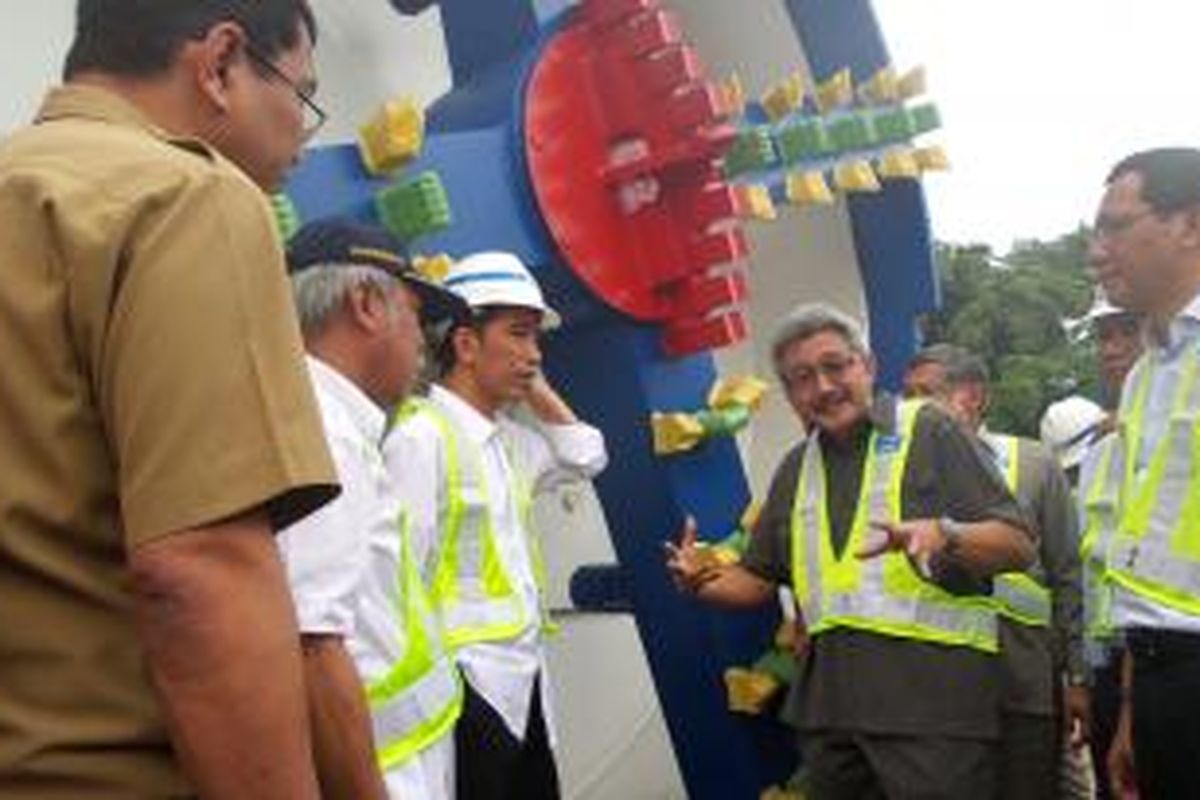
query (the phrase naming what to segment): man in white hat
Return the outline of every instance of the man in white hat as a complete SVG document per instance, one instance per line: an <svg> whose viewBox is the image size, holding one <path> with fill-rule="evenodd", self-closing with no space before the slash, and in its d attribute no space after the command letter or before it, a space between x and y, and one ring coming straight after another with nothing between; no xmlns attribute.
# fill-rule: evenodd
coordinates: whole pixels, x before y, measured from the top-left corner
<svg viewBox="0 0 1200 800"><path fill-rule="evenodd" d="M1049 405L1042 416L1039 427L1041 442L1055 457L1063 471L1068 475L1073 485L1078 482L1080 468L1090 448L1109 431L1108 415L1103 407L1088 398L1078 395L1072 395Z"/></svg>
<svg viewBox="0 0 1200 800"><path fill-rule="evenodd" d="M449 273L444 284L467 302L472 314L445 333L437 353L438 376L427 401L406 405L384 445L386 465L413 512L414 547L466 682L464 711L456 730L456 779L459 799L536 800L559 797L558 777L552 750L542 637L551 625L544 606L545 579L540 544L529 523L533 496L564 480L591 478L606 466L607 456L601 432L581 422L542 376L539 335L560 322L525 265L513 254L486 251L461 260Z"/></svg>
<svg viewBox="0 0 1200 800"><path fill-rule="evenodd" d="M1085 654L1091 677L1090 696L1091 723L1088 740L1095 774L1096 796L1102 800L1111 797L1106 756L1116 728L1120 707L1120 668L1122 644L1111 623L1111 591L1103 581L1105 555L1113 528L1113 496L1111 483L1105 480L1112 470L1119 470L1114 431L1115 410L1125 379L1143 350L1142 315L1113 305L1099 286L1094 303L1085 318L1091 334L1095 338L1104 407L1080 396L1071 396L1050 405L1041 419L1041 439L1058 457L1065 472L1076 485L1082 534L1080 546L1084 590Z"/></svg>

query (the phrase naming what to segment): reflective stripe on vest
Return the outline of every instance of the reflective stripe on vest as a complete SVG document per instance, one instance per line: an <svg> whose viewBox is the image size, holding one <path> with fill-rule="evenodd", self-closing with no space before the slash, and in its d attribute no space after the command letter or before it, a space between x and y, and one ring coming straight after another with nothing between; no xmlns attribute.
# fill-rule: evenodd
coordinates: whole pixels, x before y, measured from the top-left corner
<svg viewBox="0 0 1200 800"><path fill-rule="evenodd" d="M513 479L509 489L516 502L518 515L524 529L539 600L538 609L528 609L501 554L488 501L489 495L481 451L459 437L448 419L432 402L411 402L401 413L405 416L424 414L431 420L443 442L446 461L446 507L431 592L441 614L448 644L455 649L474 642L511 640L519 636L541 616L543 632L551 633L555 630L541 606L544 595L545 569L541 551L531 527L532 490L506 446L505 452ZM464 482L464 467L469 467L476 479L474 487Z"/></svg>
<svg viewBox="0 0 1200 800"><path fill-rule="evenodd" d="M534 580L537 589L542 633L549 636L557 636L561 631L561 627L552 621L546 600L548 575L539 536L536 531L533 519L534 494L532 486L528 480L524 468L519 464L515 453L505 446L505 450L514 474L514 488L516 492L520 519L526 534Z"/></svg>
<svg viewBox="0 0 1200 800"><path fill-rule="evenodd" d="M792 515L792 581L810 631L815 634L840 627L953 646L964 646L995 654L998 650L995 607L989 598L958 598L920 577L904 553L891 552L873 559L861 560L855 555L865 544L870 521L898 521L901 516L901 485L920 402L906 401L897 405L896 435L872 432L864 465L859 498L847 542L840 559L834 556L828 513L823 460L816 434L810 435L805 448Z"/></svg>
<svg viewBox="0 0 1200 800"><path fill-rule="evenodd" d="M1085 528L1080 547L1080 557L1083 570L1083 592L1085 631L1091 638L1110 639L1114 632L1111 617L1111 587L1104 577L1108 555L1114 538L1116 508L1120 490L1122 470L1120 449L1116 435L1110 434L1098 444L1099 450L1095 470L1089 477L1087 485L1079 487L1083 496Z"/></svg>
<svg viewBox="0 0 1200 800"><path fill-rule="evenodd" d="M1052 611L1052 599L1049 590L1027 573L1011 572L998 575L993 579L993 596L1000 614L1016 623L1034 627L1048 627L1051 621ZM1010 491L1016 497L1019 493L1019 467L1020 441L1017 437L998 434L988 434L991 440L989 450Z"/></svg>
<svg viewBox="0 0 1200 800"><path fill-rule="evenodd" d="M397 766L449 733L461 712L464 694L457 669L442 645L440 629L411 550L411 521L403 513L397 526L400 538L400 566L396 614L402 628L403 657L380 679L369 683L366 688L370 708L378 763L383 771Z"/></svg>
<svg viewBox="0 0 1200 800"><path fill-rule="evenodd" d="M1124 480L1120 499L1120 520L1110 553L1106 577L1130 591L1189 615L1200 616L1200 428L1197 424L1200 407L1200 381L1196 380L1198 353L1188 351L1176 384L1172 389L1171 408L1162 440L1154 444L1147 467L1139 473L1137 463L1143 442L1148 393L1157 367L1153 353L1139 363L1139 373L1131 377L1135 389L1128 415L1122 412L1125 438Z"/></svg>

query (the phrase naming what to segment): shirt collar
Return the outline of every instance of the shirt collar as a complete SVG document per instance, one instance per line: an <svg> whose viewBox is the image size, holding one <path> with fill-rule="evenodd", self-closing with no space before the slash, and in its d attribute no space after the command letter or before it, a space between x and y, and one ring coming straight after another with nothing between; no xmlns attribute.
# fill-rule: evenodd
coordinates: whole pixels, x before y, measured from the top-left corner
<svg viewBox="0 0 1200 800"><path fill-rule="evenodd" d="M330 396L347 412L355 427L368 441L381 442L387 421L387 415L352 381L337 370L314 356L308 354L307 359L314 381L321 391Z"/></svg>
<svg viewBox="0 0 1200 800"><path fill-rule="evenodd" d="M1153 324L1147 325L1144 334L1144 340L1148 348L1163 351L1168 357L1177 354L1180 345L1194 338L1200 333L1200 293L1198 293L1170 320L1166 332L1165 340L1160 340L1153 330Z"/></svg>
<svg viewBox="0 0 1200 800"><path fill-rule="evenodd" d="M478 445L483 445L498 432L497 424L452 391L438 384L434 384L430 391L430 399L435 402L457 422L464 433Z"/></svg>
<svg viewBox="0 0 1200 800"><path fill-rule="evenodd" d="M35 119L39 123L68 118L80 118L142 128L165 138L165 133L151 122L137 107L114 92L95 86L79 84L64 84L50 90L45 97Z"/></svg>
<svg viewBox="0 0 1200 800"><path fill-rule="evenodd" d="M886 392L879 392L875 396L868 412L868 419L872 427L885 434L895 433L897 397Z"/></svg>
<svg viewBox="0 0 1200 800"><path fill-rule="evenodd" d="M985 423L979 426L976 433L976 438L988 454L994 457L998 457L1004 453L1004 442L1000 435L992 432Z"/></svg>
<svg viewBox="0 0 1200 800"><path fill-rule="evenodd" d="M190 150L211 156L213 151L207 144L193 137L172 135L156 124L134 104L112 91L97 86L75 83L68 83L53 88L47 93L35 118L35 124L65 119L83 119L143 130L153 136L185 147Z"/></svg>

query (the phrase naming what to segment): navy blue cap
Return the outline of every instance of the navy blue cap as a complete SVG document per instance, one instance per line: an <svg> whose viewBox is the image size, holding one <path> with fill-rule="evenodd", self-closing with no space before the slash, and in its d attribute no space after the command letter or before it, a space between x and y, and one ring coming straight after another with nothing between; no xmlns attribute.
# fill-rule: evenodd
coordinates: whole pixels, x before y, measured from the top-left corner
<svg viewBox="0 0 1200 800"><path fill-rule="evenodd" d="M289 239L287 251L287 267L291 275L316 266L368 266L380 269L404 281L422 300L422 321L436 322L449 317L466 318L470 309L458 295L420 274L412 265L403 244L383 227L365 224L349 218L330 217L306 223Z"/></svg>

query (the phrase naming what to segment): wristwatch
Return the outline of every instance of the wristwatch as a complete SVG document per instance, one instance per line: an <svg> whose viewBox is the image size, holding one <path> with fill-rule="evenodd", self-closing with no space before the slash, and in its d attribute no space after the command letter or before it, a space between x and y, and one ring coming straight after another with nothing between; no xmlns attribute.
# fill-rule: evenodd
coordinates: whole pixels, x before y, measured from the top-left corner
<svg viewBox="0 0 1200 800"><path fill-rule="evenodd" d="M956 521L946 516L942 516L938 521L939 527L944 537L945 541L942 551L943 555L949 557L955 556L961 543L961 539L964 533L965 527L962 523Z"/></svg>

